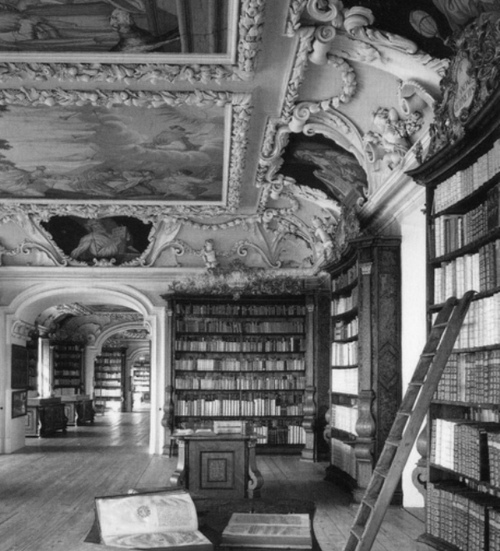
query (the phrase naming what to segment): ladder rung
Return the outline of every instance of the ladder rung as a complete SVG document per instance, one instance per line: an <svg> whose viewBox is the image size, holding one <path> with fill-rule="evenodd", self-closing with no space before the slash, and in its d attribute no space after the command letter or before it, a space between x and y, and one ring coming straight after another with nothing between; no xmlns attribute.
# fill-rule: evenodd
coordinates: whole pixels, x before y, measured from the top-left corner
<svg viewBox="0 0 500 551"><path fill-rule="evenodd" d="M445 327L447 327L448 323L449 322L443 322L441 323L437 323L432 326L432 329L439 329Z"/></svg>
<svg viewBox="0 0 500 551"><path fill-rule="evenodd" d="M385 444L396 447L398 447L401 442L401 439L386 439Z"/></svg>
<svg viewBox="0 0 500 551"><path fill-rule="evenodd" d="M384 479L387 478L388 473L388 469L381 469L380 467L373 470L375 471L372 471Z"/></svg>
<svg viewBox="0 0 500 551"><path fill-rule="evenodd" d="M412 410L408 411L400 411L396 414L399 416L407 417L411 416Z"/></svg>
<svg viewBox="0 0 500 551"><path fill-rule="evenodd" d="M365 527L360 525L356 525L351 528L350 533L359 541L363 535Z"/></svg>
<svg viewBox="0 0 500 551"><path fill-rule="evenodd" d="M426 353L422 353L420 356L420 358L428 358L433 357L435 356L435 352L430 352Z"/></svg>
<svg viewBox="0 0 500 551"><path fill-rule="evenodd" d="M409 383L408 386L413 387L422 387L424 383L420 381L413 381Z"/></svg>

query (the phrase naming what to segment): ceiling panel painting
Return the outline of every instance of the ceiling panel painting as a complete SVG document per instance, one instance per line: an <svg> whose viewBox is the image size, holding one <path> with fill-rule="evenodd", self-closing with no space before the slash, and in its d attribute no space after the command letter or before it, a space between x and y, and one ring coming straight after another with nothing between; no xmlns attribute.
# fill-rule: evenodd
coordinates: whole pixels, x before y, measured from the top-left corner
<svg viewBox="0 0 500 551"><path fill-rule="evenodd" d="M64 58L72 54L134 54L145 55L157 54L179 56L188 55L229 56L234 42L238 0L214 0L119 0L2 0L0 4L0 51L8 56L38 53Z"/></svg>
<svg viewBox="0 0 500 551"><path fill-rule="evenodd" d="M74 106L12 105L0 107L0 125L3 137L0 141L0 197L23 200L106 201L120 202L143 201L185 202L195 205L222 205L226 202L230 140L231 110L231 105L163 105L151 108L124 105L106 106L87 104Z"/></svg>

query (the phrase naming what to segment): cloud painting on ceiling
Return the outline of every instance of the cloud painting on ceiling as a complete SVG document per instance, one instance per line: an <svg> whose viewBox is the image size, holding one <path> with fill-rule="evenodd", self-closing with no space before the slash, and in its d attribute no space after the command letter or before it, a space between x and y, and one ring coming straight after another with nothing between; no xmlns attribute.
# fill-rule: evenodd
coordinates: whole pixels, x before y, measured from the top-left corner
<svg viewBox="0 0 500 551"><path fill-rule="evenodd" d="M290 139L283 156L283 165L280 172L286 176L292 177L299 185L306 186L323 192L330 198L348 206L352 206L360 199L365 197L368 186L366 173L353 154L348 152L330 140L319 135L309 137L302 134L290 134Z"/></svg>
<svg viewBox="0 0 500 551"><path fill-rule="evenodd" d="M210 2L202 0L111 0L2 0L0 4L0 52L82 52L97 53L112 52L145 54L152 53L187 53L204 54L223 53L227 51L228 8L225 0Z"/></svg>
<svg viewBox="0 0 500 551"><path fill-rule="evenodd" d="M0 139L0 198L132 201L161 201L200 204L224 203L226 194L227 166L225 136L226 117L230 117L230 108L183 105L174 107L166 105L154 108L124 106L102 107L89 105L59 106L0 107L0 118L4 139Z"/></svg>

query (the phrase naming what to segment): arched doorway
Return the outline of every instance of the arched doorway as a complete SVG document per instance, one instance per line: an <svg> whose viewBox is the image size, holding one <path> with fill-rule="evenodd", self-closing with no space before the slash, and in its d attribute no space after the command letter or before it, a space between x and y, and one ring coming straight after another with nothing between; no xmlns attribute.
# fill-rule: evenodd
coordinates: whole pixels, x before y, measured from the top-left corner
<svg viewBox="0 0 500 551"><path fill-rule="evenodd" d="M0 307L0 349L4 351L6 365L10 366L12 345L25 345L31 332L37 328L37 319L40 314L53 306L70 304L87 305L104 304L119 308L126 308L142 315L142 325L147 328L151 338L150 358L151 362L151 405L149 451L158 454L162 453L164 441L164 432L162 426L165 380L165 351L167 345L165 341L165 307L154 305L146 295L128 286L119 284L86 282L70 282L62 287L60 282L35 285L22 292L7 306ZM0 413L0 453L10 453L24 445L24 429L23 420L14 419L9 415L11 406L11 373L9 369L1 370L0 388L5 389L1 394ZM113 333L111 329L106 335L106 331L87 347L85 363L86 388L91 388L93 372L93 360L100 344Z"/></svg>

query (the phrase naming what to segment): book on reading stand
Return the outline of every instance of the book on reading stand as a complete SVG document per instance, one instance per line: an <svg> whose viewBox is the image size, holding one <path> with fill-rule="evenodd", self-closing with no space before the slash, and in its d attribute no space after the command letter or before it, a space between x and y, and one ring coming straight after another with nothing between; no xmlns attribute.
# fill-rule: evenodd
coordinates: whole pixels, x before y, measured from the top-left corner
<svg viewBox="0 0 500 551"><path fill-rule="evenodd" d="M113 547L144 550L145 549L191 551L213 551L213 545L198 529L198 522L197 513L193 500L187 491L175 489L155 492L133 493L125 495L102 497L95 497L96 516L100 535L101 543Z"/></svg>
<svg viewBox="0 0 500 551"><path fill-rule="evenodd" d="M313 547L310 516L306 514L271 514L249 513L233 513L228 524L224 530L222 536L221 547L232 549L250 549L269 548L299 550L309 550Z"/></svg>

